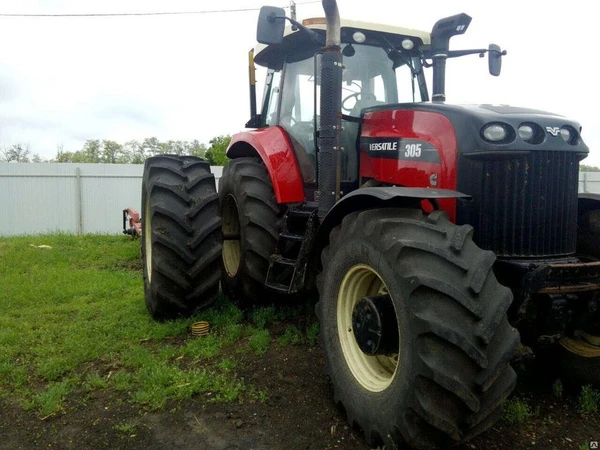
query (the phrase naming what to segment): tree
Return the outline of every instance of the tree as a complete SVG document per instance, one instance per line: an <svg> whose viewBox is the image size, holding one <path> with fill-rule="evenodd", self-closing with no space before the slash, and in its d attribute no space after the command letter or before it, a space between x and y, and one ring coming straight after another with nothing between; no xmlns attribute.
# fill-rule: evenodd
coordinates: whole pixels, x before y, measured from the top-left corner
<svg viewBox="0 0 600 450"><path fill-rule="evenodd" d="M100 158L100 162L105 163L109 163L113 164L118 163L128 163L131 157L125 153L122 145L114 141L108 140L102 140L102 149Z"/></svg>
<svg viewBox="0 0 600 450"><path fill-rule="evenodd" d="M129 163L134 164L143 164L147 156L141 143L135 140L126 142L123 146L123 152L127 155L129 159Z"/></svg>
<svg viewBox="0 0 600 450"><path fill-rule="evenodd" d="M198 140L194 140L189 143L188 152L191 156L195 156L199 157L204 158L206 153L207 149L206 145L204 144L199 143Z"/></svg>
<svg viewBox="0 0 600 450"><path fill-rule="evenodd" d="M29 156L31 152L30 151L29 146L20 144L13 144L10 148L6 149L0 151L3 155L2 160L6 162L17 162L26 163L30 162Z"/></svg>
<svg viewBox="0 0 600 450"><path fill-rule="evenodd" d="M581 164L580 164L579 168L580 172L600 172L600 168L596 166Z"/></svg>
<svg viewBox="0 0 600 450"><path fill-rule="evenodd" d="M62 146L58 146L56 157L51 161L65 163L98 163L121 164L143 164L146 159L153 156L163 154L190 155L204 158L214 165L224 165L228 162L225 151L230 141L230 136L221 136L213 138L210 142L210 148L196 140L190 141L173 140L161 141L155 137L146 138L142 141L132 140L123 144L110 140L87 140L82 149L75 151L65 151Z"/></svg>
<svg viewBox="0 0 600 450"><path fill-rule="evenodd" d="M231 136L227 135L228 136L219 136L214 138L209 141L210 147L205 153L205 157L211 165L224 166L230 161L226 155L226 150L231 140Z"/></svg>

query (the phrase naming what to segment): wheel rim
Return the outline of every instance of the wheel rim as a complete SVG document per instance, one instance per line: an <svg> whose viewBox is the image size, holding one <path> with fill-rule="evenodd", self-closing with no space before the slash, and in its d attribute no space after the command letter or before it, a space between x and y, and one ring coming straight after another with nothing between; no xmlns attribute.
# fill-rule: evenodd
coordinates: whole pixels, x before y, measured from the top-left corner
<svg viewBox="0 0 600 450"><path fill-rule="evenodd" d="M151 283L152 273L152 246L151 239L152 235L151 228L151 224L150 205L149 198L146 198L143 214L143 235L145 250L145 264L148 283Z"/></svg>
<svg viewBox="0 0 600 450"><path fill-rule="evenodd" d="M583 332L579 339L566 337L560 338L559 344L564 348L572 353L585 358L595 358L600 357L600 337Z"/></svg>
<svg viewBox="0 0 600 450"><path fill-rule="evenodd" d="M234 277L239 271L241 260L241 230L238 212L238 207L237 202L234 196L230 194L224 200L222 211L222 223L223 243L222 258L225 269L229 277Z"/></svg>
<svg viewBox="0 0 600 450"><path fill-rule="evenodd" d="M355 379L366 389L372 392L379 392L385 390L392 382L398 369L398 363L399 351L390 356L384 355L371 356L367 355L360 350L352 329L352 313L355 306L362 297L367 296L388 293L387 288L380 275L369 265L361 264L354 266L347 271L340 286L337 302L337 324L340 343L346 362Z"/></svg>

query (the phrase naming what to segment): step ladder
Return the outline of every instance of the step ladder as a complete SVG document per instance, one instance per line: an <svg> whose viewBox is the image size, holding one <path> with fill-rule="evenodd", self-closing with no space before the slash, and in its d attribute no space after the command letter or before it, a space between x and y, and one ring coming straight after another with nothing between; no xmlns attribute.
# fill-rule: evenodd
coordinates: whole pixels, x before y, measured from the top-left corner
<svg viewBox="0 0 600 450"><path fill-rule="evenodd" d="M288 210L284 218L284 224L278 240L275 253L271 255L265 284L268 289L280 294L294 294L302 291L305 286L305 280L309 254L318 226L317 209L318 211L318 202L308 202L299 206L293 207Z"/></svg>

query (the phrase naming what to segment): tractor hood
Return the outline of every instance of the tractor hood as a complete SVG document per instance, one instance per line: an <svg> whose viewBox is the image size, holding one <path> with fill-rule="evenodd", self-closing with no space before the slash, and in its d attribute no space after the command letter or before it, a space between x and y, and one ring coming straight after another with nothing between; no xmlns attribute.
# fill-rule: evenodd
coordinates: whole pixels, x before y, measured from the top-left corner
<svg viewBox="0 0 600 450"><path fill-rule="evenodd" d="M391 128L396 117L406 121L406 114L397 114L398 111L407 111L437 113L446 117L454 127L459 153L473 151L495 151L518 150L533 151L537 150L572 151L586 155L590 151L581 137L581 125L577 122L556 114L539 110L503 105L482 104L478 105L455 105L431 102L425 103L390 104L371 107L363 110L365 129L376 121L385 120ZM412 128L417 130L421 127L428 128L426 123L415 123ZM416 120L423 115L415 114L409 116ZM505 136L499 139L503 131Z"/></svg>

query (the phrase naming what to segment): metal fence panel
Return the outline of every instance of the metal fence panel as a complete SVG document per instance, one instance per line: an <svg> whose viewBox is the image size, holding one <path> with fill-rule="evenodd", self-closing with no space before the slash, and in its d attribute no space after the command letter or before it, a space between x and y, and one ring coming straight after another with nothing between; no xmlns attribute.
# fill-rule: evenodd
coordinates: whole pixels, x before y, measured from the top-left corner
<svg viewBox="0 0 600 450"><path fill-rule="evenodd" d="M141 184L144 165L100 164L35 163L0 163L0 236L4 236L58 232L116 234L122 229L122 209L129 207L141 210ZM211 167L217 182L222 173L222 167Z"/></svg>
<svg viewBox="0 0 600 450"><path fill-rule="evenodd" d="M600 172L579 172L579 192L592 193L596 193L600 194Z"/></svg>
<svg viewBox="0 0 600 450"><path fill-rule="evenodd" d="M141 211L141 183L144 165L40 163L0 163L0 236L57 232L117 234L122 228L122 210L128 206ZM579 177L579 192L600 193L600 172L580 172ZM211 169L217 181L221 176L223 167L212 167Z"/></svg>

